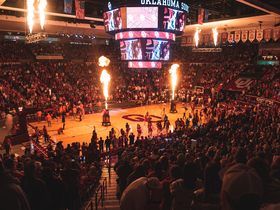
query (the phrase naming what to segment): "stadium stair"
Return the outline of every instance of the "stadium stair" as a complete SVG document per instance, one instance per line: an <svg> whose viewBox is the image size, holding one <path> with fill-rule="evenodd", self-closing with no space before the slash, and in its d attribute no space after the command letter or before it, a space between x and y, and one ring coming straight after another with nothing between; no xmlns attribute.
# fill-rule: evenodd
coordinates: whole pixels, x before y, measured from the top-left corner
<svg viewBox="0 0 280 210"><path fill-rule="evenodd" d="M98 206L97 209L100 210L120 210L120 205L116 195L117 191L117 184L116 180L118 177L115 171L114 170L114 165L117 160L117 156L113 156L112 158L111 156L111 167L109 167L108 161L103 161L103 165L101 178L99 182L99 186L102 185L106 177L107 183L107 192L105 188L103 206L102 208L102 202L98 202ZM88 202L85 202L83 206L79 209L81 210L85 210L87 205L88 206L87 210L91 210L90 206L89 205L91 200L92 202L93 209L96 209L96 205L95 201L96 197L96 190L95 193L94 193L89 197ZM97 191L97 199L99 199L101 195L101 190ZM98 188L99 187L95 188L98 189Z"/></svg>
<svg viewBox="0 0 280 210"><path fill-rule="evenodd" d="M202 68L198 67L198 69L196 73L196 75L194 79L193 88L196 86L197 86L199 79L200 79L203 72L202 73Z"/></svg>

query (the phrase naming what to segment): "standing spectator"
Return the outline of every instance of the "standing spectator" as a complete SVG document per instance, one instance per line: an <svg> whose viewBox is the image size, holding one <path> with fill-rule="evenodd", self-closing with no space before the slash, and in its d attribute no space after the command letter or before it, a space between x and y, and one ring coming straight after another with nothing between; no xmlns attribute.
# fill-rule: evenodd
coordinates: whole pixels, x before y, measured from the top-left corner
<svg viewBox="0 0 280 210"><path fill-rule="evenodd" d="M107 135L105 142L106 148L106 152L110 151L110 149L111 141L108 137Z"/></svg>
<svg viewBox="0 0 280 210"><path fill-rule="evenodd" d="M42 113L41 111L38 111L37 114L38 119L38 123L40 123L41 119Z"/></svg>
<svg viewBox="0 0 280 210"><path fill-rule="evenodd" d="M6 136L3 142L3 145L5 149L7 154L9 155L11 144L10 136Z"/></svg>
<svg viewBox="0 0 280 210"><path fill-rule="evenodd" d="M175 165L173 165L170 170L170 177L169 177L162 181L163 189L163 199L161 203L160 208L162 210L170 210L171 205L173 198L173 197L170 192L170 185L175 181L181 177L181 170L179 166Z"/></svg>
<svg viewBox="0 0 280 210"><path fill-rule="evenodd" d="M48 127L51 127L51 116L48 112L48 116L47 114L46 118L48 124Z"/></svg>
<svg viewBox="0 0 280 210"><path fill-rule="evenodd" d="M46 128L44 124L43 131L45 141L46 142L44 143L49 142L49 136Z"/></svg>
<svg viewBox="0 0 280 210"><path fill-rule="evenodd" d="M263 193L263 184L261 179L254 169L248 166L241 163L238 163L232 166L223 174L221 170L220 175L222 177L223 185L222 183L221 197L223 208L226 210L259 210L261 204L261 200Z"/></svg>
<svg viewBox="0 0 280 210"><path fill-rule="evenodd" d="M174 198L172 202L171 209L173 210L190 209L191 201L191 195L194 191L202 188L203 184L201 180L197 178L197 173L195 164L191 162L186 162L183 168L182 179L177 180L170 185L170 191Z"/></svg>
<svg viewBox="0 0 280 210"><path fill-rule="evenodd" d="M54 177L52 171L50 167L44 167L42 171L41 179L42 177L42 179L45 183L50 194L51 201L50 205L50 209L55 210L61 210L66 198L67 192L66 187L62 180L59 178Z"/></svg>
<svg viewBox="0 0 280 210"><path fill-rule="evenodd" d="M162 185L158 179L154 177L149 178L143 177L138 179L129 185L123 193L123 194L120 200L120 206L122 210L144 210L148 209L148 205L147 203L149 198L150 192L156 189L162 189Z"/></svg>
<svg viewBox="0 0 280 210"><path fill-rule="evenodd" d="M119 193L120 198L127 185L127 179L129 175L133 172L133 166L130 165L129 161L129 157L127 156L123 158L123 165L119 166L116 172L119 178L119 187L120 185Z"/></svg>
<svg viewBox="0 0 280 210"><path fill-rule="evenodd" d="M99 142L98 140L99 148L100 152L104 152L104 146L103 145L104 141L101 136ZM108 139L108 136L107 137Z"/></svg>
<svg viewBox="0 0 280 210"><path fill-rule="evenodd" d="M30 203L31 210L39 210L37 209L45 210L49 210L50 200L49 193L47 188L44 182L40 179L35 178L35 176L36 166L34 161L31 160L24 164L24 175L21 179L21 186L25 193L26 193Z"/></svg>
<svg viewBox="0 0 280 210"><path fill-rule="evenodd" d="M77 170L71 168L71 163L70 159L69 159L65 161L65 169L61 171L61 177L65 184L66 184L68 191L68 196L70 200L70 206L73 207L79 203L79 193L78 195L79 189L79 174Z"/></svg>
<svg viewBox="0 0 280 210"><path fill-rule="evenodd" d="M4 170L3 165L1 160L0 165L0 209L3 210L30 210L30 208L27 196L19 185L20 183L18 179L14 178L8 173L4 173Z"/></svg>
<svg viewBox="0 0 280 210"><path fill-rule="evenodd" d="M221 205L220 204L220 192L222 184L222 182L218 174L221 168L219 164L211 162L207 164L207 165L204 172L204 187L194 192L193 201L191 205L191 209L194 210L198 210L202 209L209 210L215 209L217 210L222 209Z"/></svg>
<svg viewBox="0 0 280 210"><path fill-rule="evenodd" d="M63 127L63 131L65 128L65 114L62 114L62 119Z"/></svg>

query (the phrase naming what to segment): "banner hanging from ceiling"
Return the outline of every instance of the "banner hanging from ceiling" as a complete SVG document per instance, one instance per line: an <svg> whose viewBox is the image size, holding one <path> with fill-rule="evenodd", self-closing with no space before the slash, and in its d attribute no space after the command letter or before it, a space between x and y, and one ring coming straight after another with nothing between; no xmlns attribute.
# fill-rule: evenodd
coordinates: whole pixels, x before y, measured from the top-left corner
<svg viewBox="0 0 280 210"><path fill-rule="evenodd" d="M273 29L272 37L274 41L277 41L279 38L280 32L278 27L277 29Z"/></svg>
<svg viewBox="0 0 280 210"><path fill-rule="evenodd" d="M228 33L227 32L223 32L221 36L222 36L221 40L222 38L222 43L225 44L227 42L228 38Z"/></svg>
<svg viewBox="0 0 280 210"><path fill-rule="evenodd" d="M249 33L249 41L252 42L255 40L255 30L250 30Z"/></svg>
<svg viewBox="0 0 280 210"><path fill-rule="evenodd" d="M228 36L228 42L231 43L233 42L234 38L234 34L230 33Z"/></svg>
<svg viewBox="0 0 280 210"><path fill-rule="evenodd" d="M234 39L237 44L240 40L240 35L241 31L235 31L235 39Z"/></svg>
<svg viewBox="0 0 280 210"><path fill-rule="evenodd" d="M258 29L256 34L256 38L259 43L263 38L263 29Z"/></svg>
<svg viewBox="0 0 280 210"><path fill-rule="evenodd" d="M271 38L271 35L272 29L265 29L264 32L264 38L267 43Z"/></svg>
<svg viewBox="0 0 280 210"><path fill-rule="evenodd" d="M246 43L245 42L247 41L248 37L248 31L242 31L242 39L241 37L242 42Z"/></svg>

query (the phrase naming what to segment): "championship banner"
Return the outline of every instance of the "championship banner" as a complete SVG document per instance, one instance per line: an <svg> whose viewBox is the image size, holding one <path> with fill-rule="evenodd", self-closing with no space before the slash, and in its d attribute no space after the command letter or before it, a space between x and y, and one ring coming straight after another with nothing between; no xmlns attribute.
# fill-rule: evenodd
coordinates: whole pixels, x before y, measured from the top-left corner
<svg viewBox="0 0 280 210"><path fill-rule="evenodd" d="M182 36L181 39L181 46L187 46L187 37L186 36Z"/></svg>
<svg viewBox="0 0 280 210"><path fill-rule="evenodd" d="M209 38L210 38L209 34L205 34L207 35L204 35L204 44L207 45L209 44Z"/></svg>
<svg viewBox="0 0 280 210"><path fill-rule="evenodd" d="M231 43L233 42L234 38L234 34L231 34L231 32L228 36L228 42Z"/></svg>
<svg viewBox="0 0 280 210"><path fill-rule="evenodd" d="M228 33L227 32L223 32L221 36L222 43L225 44L227 41L228 37Z"/></svg>
<svg viewBox="0 0 280 210"><path fill-rule="evenodd" d="M249 41L252 42L255 40L255 30L250 30L249 33Z"/></svg>
<svg viewBox="0 0 280 210"><path fill-rule="evenodd" d="M235 39L234 39L237 44L240 40L240 35L241 31L235 31Z"/></svg>
<svg viewBox="0 0 280 210"><path fill-rule="evenodd" d="M213 34L210 34L210 44L214 44Z"/></svg>
<svg viewBox="0 0 280 210"><path fill-rule="evenodd" d="M247 89L251 84L254 80L255 79L249 78L239 77L234 80L228 85L224 88L224 90L231 91L238 91L242 92L242 91Z"/></svg>
<svg viewBox="0 0 280 210"><path fill-rule="evenodd" d="M181 39L181 46L193 46L193 36L182 36Z"/></svg>
<svg viewBox="0 0 280 210"><path fill-rule="evenodd" d="M248 31L242 31L242 39L241 37L242 42L246 43L245 42L247 41L248 37Z"/></svg>
<svg viewBox="0 0 280 210"><path fill-rule="evenodd" d="M264 38L267 43L271 38L271 34L272 30L270 29L265 29L264 32Z"/></svg>
<svg viewBox="0 0 280 210"><path fill-rule="evenodd" d="M277 41L279 38L280 33L279 28L275 29L275 27L273 30L272 37L274 41Z"/></svg>
<svg viewBox="0 0 280 210"><path fill-rule="evenodd" d="M263 38L263 29L258 29L256 34L256 38L259 43Z"/></svg>
<svg viewBox="0 0 280 210"><path fill-rule="evenodd" d="M222 48L194 48L193 47L192 52L222 52Z"/></svg>
<svg viewBox="0 0 280 210"><path fill-rule="evenodd" d="M221 40L221 33L218 33L217 41L217 45L220 44Z"/></svg>
<svg viewBox="0 0 280 210"><path fill-rule="evenodd" d="M198 40L200 46L201 45L202 45L204 41L204 39L203 35L199 35L199 42Z"/></svg>

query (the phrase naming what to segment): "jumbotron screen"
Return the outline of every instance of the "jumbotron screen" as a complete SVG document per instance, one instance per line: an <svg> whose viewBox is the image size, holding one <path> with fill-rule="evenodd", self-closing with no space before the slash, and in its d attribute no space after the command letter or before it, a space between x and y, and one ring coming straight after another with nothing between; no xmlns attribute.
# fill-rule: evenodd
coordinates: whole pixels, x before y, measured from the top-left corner
<svg viewBox="0 0 280 210"><path fill-rule="evenodd" d="M181 11L165 7L164 10L163 21L163 25L164 29L179 31L183 31L184 30L185 22L185 15L183 11Z"/></svg>
<svg viewBox="0 0 280 210"><path fill-rule="evenodd" d="M158 7L127 7L126 14L127 12L127 28L158 28Z"/></svg>
<svg viewBox="0 0 280 210"><path fill-rule="evenodd" d="M142 44L140 39L134 39L132 40L120 41L121 61L122 60L142 60L143 58L142 48Z"/></svg>
<svg viewBox="0 0 280 210"><path fill-rule="evenodd" d="M105 31L108 32L122 29L123 27L122 23L121 10L119 9L115 9L117 10L114 10L106 12L103 14L104 18L104 23Z"/></svg>
<svg viewBox="0 0 280 210"><path fill-rule="evenodd" d="M170 57L170 45L169 41L163 41L159 40L147 39L145 54L145 59L148 60L158 61L159 60L164 61L168 61Z"/></svg>

